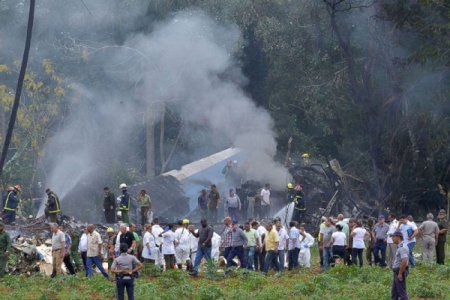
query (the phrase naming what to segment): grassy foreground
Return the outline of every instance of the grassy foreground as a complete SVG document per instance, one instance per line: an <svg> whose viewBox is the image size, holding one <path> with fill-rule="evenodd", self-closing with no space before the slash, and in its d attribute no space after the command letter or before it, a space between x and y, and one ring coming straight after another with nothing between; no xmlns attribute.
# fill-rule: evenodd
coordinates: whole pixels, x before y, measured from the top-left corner
<svg viewBox="0 0 450 300"><path fill-rule="evenodd" d="M293 297L300 299L389 299L392 279L392 272L374 267L366 267L362 268L339 266L321 274L317 269L309 270L303 270L265 277L258 273L246 273L238 271L225 278L223 273L211 273L208 280L208 274L203 273L197 278L190 278L186 272L178 271L170 271L156 277L143 276L135 281L135 299L232 299L241 300L249 297L259 299L279 299L287 297ZM42 300L57 299L115 299L115 286L113 282L108 282L100 274L88 279L79 274L75 276L60 276L54 279L50 279L42 275L27 277L23 275L17 276L6 276L0 283L0 299L38 299ZM408 277L408 288L410 299L450 299L450 266L435 266L432 270L420 265Z"/></svg>

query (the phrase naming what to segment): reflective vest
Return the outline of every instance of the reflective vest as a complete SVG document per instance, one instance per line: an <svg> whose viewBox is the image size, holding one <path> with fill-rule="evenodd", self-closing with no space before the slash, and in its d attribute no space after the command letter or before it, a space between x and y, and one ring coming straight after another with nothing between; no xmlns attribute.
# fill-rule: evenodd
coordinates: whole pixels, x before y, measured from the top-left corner
<svg viewBox="0 0 450 300"><path fill-rule="evenodd" d="M49 203L49 213L56 213L60 212L60 205L58 196L55 194L53 193L49 195L49 201L52 196L54 199L54 203Z"/></svg>
<svg viewBox="0 0 450 300"><path fill-rule="evenodd" d="M19 202L16 195L13 191L10 191L7 196L5 201L4 210L15 211L18 205L18 201Z"/></svg>
<svg viewBox="0 0 450 300"><path fill-rule="evenodd" d="M128 192L125 191L120 197L121 197L121 201L120 203L119 210L123 210L128 211L130 208L130 197L128 193Z"/></svg>

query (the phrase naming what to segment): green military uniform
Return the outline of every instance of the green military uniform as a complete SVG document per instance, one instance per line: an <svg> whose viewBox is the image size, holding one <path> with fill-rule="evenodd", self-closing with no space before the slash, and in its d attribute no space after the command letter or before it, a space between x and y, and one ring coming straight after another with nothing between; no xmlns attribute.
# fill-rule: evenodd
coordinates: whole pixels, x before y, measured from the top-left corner
<svg viewBox="0 0 450 300"><path fill-rule="evenodd" d="M447 232L445 233L439 234L438 238L438 242L436 246L436 259L438 264L444 265L445 263L445 245L447 237ZM438 226L439 230L445 229L449 230L449 222L444 218L438 220Z"/></svg>
<svg viewBox="0 0 450 300"><path fill-rule="evenodd" d="M1 230L0 233L0 278L2 278L5 274L6 264L8 259L9 258L5 257L5 252L9 252L11 247L11 240L9 234L4 230L4 226L3 223L0 223Z"/></svg>
<svg viewBox="0 0 450 300"><path fill-rule="evenodd" d="M145 196L140 195L138 199L141 205L141 220L143 227L147 222L147 215L150 208L151 210L151 200L149 195L147 194L143 195Z"/></svg>
<svg viewBox="0 0 450 300"><path fill-rule="evenodd" d="M75 265L77 271L81 271L81 265L80 258L78 253L78 249L80 240L80 238L79 234L75 233L73 233L72 240L70 257L71 261L73 261Z"/></svg>

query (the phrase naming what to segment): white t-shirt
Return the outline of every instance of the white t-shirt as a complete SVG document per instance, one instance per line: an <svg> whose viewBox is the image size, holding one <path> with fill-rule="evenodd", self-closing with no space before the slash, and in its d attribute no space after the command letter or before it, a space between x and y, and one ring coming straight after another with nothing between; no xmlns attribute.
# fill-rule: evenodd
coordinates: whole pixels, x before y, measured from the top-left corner
<svg viewBox="0 0 450 300"><path fill-rule="evenodd" d="M263 199L262 198L261 204L262 206L266 205L270 205L270 190L262 189L261 191L261 195Z"/></svg>
<svg viewBox="0 0 450 300"><path fill-rule="evenodd" d="M175 232L175 240L179 243L178 247L181 247L189 249L190 248L189 231L187 228L178 228Z"/></svg>
<svg viewBox="0 0 450 300"><path fill-rule="evenodd" d="M262 235L267 235L267 231L264 226L259 226L257 229L257 233L258 231L260 245L262 245Z"/></svg>
<svg viewBox="0 0 450 300"><path fill-rule="evenodd" d="M151 259L155 260L157 256L157 254L156 252L160 250L156 248L155 239L155 238L152 233L148 232L147 231L144 235L143 240L143 244L142 257L146 259ZM152 253L151 255L148 255L148 249L147 244L148 244Z"/></svg>
<svg viewBox="0 0 450 300"><path fill-rule="evenodd" d="M398 222L395 218L391 223L390 221L389 228L387 242L387 243L391 243L391 244L393 243L393 239L389 235L394 233L397 230L398 226Z"/></svg>
<svg viewBox="0 0 450 300"><path fill-rule="evenodd" d="M279 245L278 250L285 250L286 241L289 240L289 236L284 228L281 228L279 232L278 230L279 240Z"/></svg>
<svg viewBox="0 0 450 300"><path fill-rule="evenodd" d="M332 234L332 238L334 238L333 246L344 246L345 244L346 237L345 233L337 231Z"/></svg>
<svg viewBox="0 0 450 300"><path fill-rule="evenodd" d="M289 238L289 243L288 248L289 250L293 250L295 248L300 248L300 240L304 237L300 236L299 230L295 227L293 227L290 229ZM296 241L296 243L294 245L293 242L294 238Z"/></svg>
<svg viewBox="0 0 450 300"><path fill-rule="evenodd" d="M174 243L175 239L175 235L173 231L170 230L162 234L163 241L162 250L162 254L164 255L175 254Z"/></svg>
<svg viewBox="0 0 450 300"><path fill-rule="evenodd" d="M360 249L365 249L364 237L366 233L366 231L364 228L358 227L353 230L353 231L355 234L353 238L353 248Z"/></svg>

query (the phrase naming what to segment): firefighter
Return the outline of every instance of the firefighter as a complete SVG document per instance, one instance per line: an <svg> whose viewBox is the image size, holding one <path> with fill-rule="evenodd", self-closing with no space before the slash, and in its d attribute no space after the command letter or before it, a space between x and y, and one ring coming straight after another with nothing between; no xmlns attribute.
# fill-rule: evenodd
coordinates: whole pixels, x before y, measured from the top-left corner
<svg viewBox="0 0 450 300"><path fill-rule="evenodd" d="M57 214L61 212L60 206L60 202L58 197L52 190L48 188L46 191L48 198L46 205L46 216L50 217L51 222L56 223L58 222L58 219Z"/></svg>
<svg viewBox="0 0 450 300"><path fill-rule="evenodd" d="M119 209L121 213L122 222L127 223L125 224L130 224L129 211L131 203L131 200L127 190L127 185L123 182L119 187L122 191L122 195L120 196L121 200L120 202Z"/></svg>
<svg viewBox="0 0 450 300"><path fill-rule="evenodd" d="M286 203L290 203L294 201L295 195L294 187L292 183L288 183L287 185L286 202Z"/></svg>
<svg viewBox="0 0 450 300"><path fill-rule="evenodd" d="M16 212L17 207L18 209L19 200L18 193L22 191L20 185L15 185L17 186L14 186L13 190L9 191L3 200L4 205L3 210L1 216L3 220L4 224L15 224Z"/></svg>
<svg viewBox="0 0 450 300"><path fill-rule="evenodd" d="M304 164L306 165L310 165L310 157L308 153L304 153L302 156Z"/></svg>
<svg viewBox="0 0 450 300"><path fill-rule="evenodd" d="M293 201L294 203L294 210L292 220L302 223L304 216L305 218L306 208L306 198L304 193L300 184L297 184L295 188L294 187L295 192L295 196Z"/></svg>

